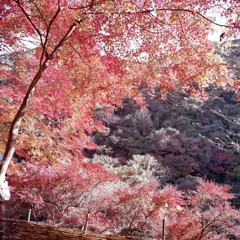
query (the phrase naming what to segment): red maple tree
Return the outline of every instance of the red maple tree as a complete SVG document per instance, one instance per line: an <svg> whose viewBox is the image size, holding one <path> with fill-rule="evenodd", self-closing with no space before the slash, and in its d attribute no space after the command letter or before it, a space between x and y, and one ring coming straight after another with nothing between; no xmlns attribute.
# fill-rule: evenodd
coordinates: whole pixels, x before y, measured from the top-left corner
<svg viewBox="0 0 240 240"><path fill-rule="evenodd" d="M19 141L19 146L26 146L25 150L32 154L34 159L49 158L61 160L61 152L67 159L71 154L77 157L81 155L78 149L87 146L91 141L85 136L92 131L99 129L100 123L91 119L92 111L96 105L113 104L120 106L123 96L131 96L141 102L141 97L138 91L138 87L144 85L152 86L159 85L163 94L167 91L178 88L189 88L189 83L196 82L201 86L230 81L224 63L213 54L213 44L207 40L207 36L213 29L213 25L219 25L214 18L208 16L208 10L216 10L227 18L225 37L236 35L239 28L238 11L239 3L233 0L227 2L228 8L220 0L198 1L193 0L165 1L86 0L78 1L55 0L51 1L2 0L0 8L1 14L1 50L3 54L1 73L1 122L3 126L1 149L5 149L0 172L0 185L2 184L9 164L14 152L20 126L21 137ZM29 46L25 44L26 41L34 44L34 50L26 52ZM29 105L34 92L36 96ZM49 146L49 151L43 151Z"/></svg>
<svg viewBox="0 0 240 240"><path fill-rule="evenodd" d="M230 200L235 197L228 192L229 186L223 186L213 182L204 181L201 179L196 180L198 184L195 191L189 191L184 195L185 203L179 211L175 212L175 216L170 219L167 228L167 235L169 239L195 240L216 239L228 239L234 236L237 240L240 235L240 230L238 222L238 218L239 210L234 209L231 205Z"/></svg>
<svg viewBox="0 0 240 240"><path fill-rule="evenodd" d="M27 217L28 209L32 209L34 220L41 219L46 222L60 226L75 228L101 233L152 238L161 238L164 234L167 239L197 240L214 239L229 239L230 236L238 238L240 234L239 221L239 210L235 210L228 201L234 197L228 191L230 186L222 186L215 183L196 179L196 189L182 192L170 185L160 188L153 176L147 181L134 185L121 181L117 175L108 171L98 163L86 163L79 161L70 161L64 164L60 163L53 165L23 161L19 164L10 165L10 183L12 187L12 198L7 203L6 217ZM163 220L165 220L165 235L162 226Z"/></svg>
<svg viewBox="0 0 240 240"><path fill-rule="evenodd" d="M111 187L111 183L118 183L118 176L103 169L101 165L97 163L95 164L72 160L67 163L51 165L40 162L25 162L23 161L19 164L11 164L9 181L12 186L12 197L8 204L8 211L6 215L13 217L25 216L28 210L31 209L35 217L35 220L42 217L48 223L78 228L84 226L86 215L91 215L90 220L100 211L108 206L114 192L117 187Z"/></svg>

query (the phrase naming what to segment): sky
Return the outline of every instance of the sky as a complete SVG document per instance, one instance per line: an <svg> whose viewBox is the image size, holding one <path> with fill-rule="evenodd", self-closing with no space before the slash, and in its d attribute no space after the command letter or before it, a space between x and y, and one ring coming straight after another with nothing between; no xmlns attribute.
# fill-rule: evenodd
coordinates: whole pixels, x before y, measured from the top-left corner
<svg viewBox="0 0 240 240"><path fill-rule="evenodd" d="M214 41L215 41L219 42L220 38L220 35L224 32L224 28L216 25L215 28L216 32L214 34L210 34L209 36L209 40ZM207 15L216 17L216 21L215 22L219 24L226 24L226 18L220 16L218 13L214 12L211 12L207 14Z"/></svg>

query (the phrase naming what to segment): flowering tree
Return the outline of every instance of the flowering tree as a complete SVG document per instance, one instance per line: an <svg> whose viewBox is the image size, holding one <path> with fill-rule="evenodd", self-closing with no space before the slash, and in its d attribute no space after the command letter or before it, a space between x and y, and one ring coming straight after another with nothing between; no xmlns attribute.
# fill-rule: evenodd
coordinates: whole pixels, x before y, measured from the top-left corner
<svg viewBox="0 0 240 240"><path fill-rule="evenodd" d="M99 129L99 123L91 119L92 110L96 104L104 105L110 103L120 105L123 96L133 96L141 102L141 98L137 88L142 85L160 85L162 93L180 87L189 87L189 83L197 81L199 86L229 81L225 67L222 61L213 54L213 44L207 40L208 34L213 31L213 25L219 25L214 18L207 16L208 10L217 10L227 19L225 36L237 36L239 27L239 3L233 0L227 2L228 8L220 0L198 1L192 0L170 1L124 1L95 0L69 1L64 0L44 1L8 0L1 2L1 50L4 54L11 53L11 57L2 59L1 110L1 123L4 123L1 146L4 151L0 174L0 185L2 185L9 164L14 152L21 122L23 122L20 132L19 146L28 146L26 150L32 152L34 158L48 158L47 154L55 160L60 158L60 151L64 154L63 160L71 155L80 156L79 149L88 145L90 141L86 137L86 133ZM23 52L30 47L24 43L28 41L34 44L34 52ZM29 104L36 88L35 98ZM50 145L48 152L44 151L46 146Z"/></svg>

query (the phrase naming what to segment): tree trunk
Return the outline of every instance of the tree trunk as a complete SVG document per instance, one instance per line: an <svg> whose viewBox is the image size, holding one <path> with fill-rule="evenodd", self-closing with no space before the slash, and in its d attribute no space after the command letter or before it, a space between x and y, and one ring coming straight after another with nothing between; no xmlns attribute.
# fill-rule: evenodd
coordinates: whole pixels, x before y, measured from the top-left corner
<svg viewBox="0 0 240 240"><path fill-rule="evenodd" d="M48 55L43 63L40 62L39 69L29 87L21 105L10 127L6 148L4 153L3 158L0 164L0 188L5 180L5 176L6 172L15 150L15 146L18 135L19 128L22 120L29 106L31 98L34 92L35 88L37 84L41 78L43 73L47 68L48 66L55 57L62 47L68 40L69 38L77 27L77 25L84 21L85 19L86 18L81 18L83 19L77 20L71 25L68 30L59 42L55 47L51 54ZM45 45L43 45L43 50L41 50L45 53L46 52ZM93 6L90 4L89 9ZM24 12L25 16L28 13ZM46 44L48 39L46 39L45 42ZM48 31L47 36L49 36L49 32ZM50 31L50 28L47 30ZM57 16L57 12L55 16Z"/></svg>
<svg viewBox="0 0 240 240"><path fill-rule="evenodd" d="M19 128L22 120L29 106L30 102L30 100L34 92L36 86L38 82L41 78L43 73L46 69L49 64L50 64L50 60L46 59L44 63L40 66L38 71L34 78L29 87L22 103L16 115L15 116L13 121L10 127L7 144L6 147L0 166L0 188L5 180L5 175L10 162L14 153L15 149L15 145L18 135Z"/></svg>
<svg viewBox="0 0 240 240"><path fill-rule="evenodd" d="M163 219L162 224L162 240L165 240L165 219Z"/></svg>

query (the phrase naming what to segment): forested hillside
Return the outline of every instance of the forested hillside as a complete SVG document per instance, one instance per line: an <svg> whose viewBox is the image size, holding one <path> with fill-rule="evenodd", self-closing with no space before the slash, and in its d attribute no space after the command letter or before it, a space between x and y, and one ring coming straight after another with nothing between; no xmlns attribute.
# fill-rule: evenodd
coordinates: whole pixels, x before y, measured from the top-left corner
<svg viewBox="0 0 240 240"><path fill-rule="evenodd" d="M169 173L166 182L176 183L179 178L184 178L188 175L205 177L212 180L222 183L226 182L230 184L237 183L240 179L240 154L236 148L240 138L240 124L239 120L240 108L240 102L236 100L237 93L216 86L206 89L209 97L205 99L198 97L191 97L190 93L176 92L169 93L166 98L162 99L157 87L153 93L146 88L142 88L141 91L146 100L146 108L139 107L133 99L125 99L122 108L110 109L98 107L95 111L94 118L102 120L107 129L106 133L100 133L96 132L92 136L93 141L101 148L97 150L84 150L91 157L97 159L97 155L107 155L114 158L125 164L135 155L142 155L149 154L155 157L161 165L168 169ZM226 46L217 46L216 51L230 64L229 68L231 72L235 74L235 80L240 78L239 70L240 58L240 41L235 39L232 43ZM230 144L232 141L236 143L235 146Z"/></svg>

